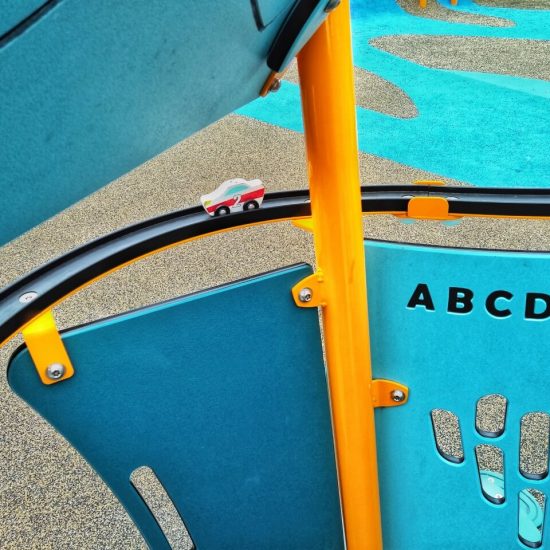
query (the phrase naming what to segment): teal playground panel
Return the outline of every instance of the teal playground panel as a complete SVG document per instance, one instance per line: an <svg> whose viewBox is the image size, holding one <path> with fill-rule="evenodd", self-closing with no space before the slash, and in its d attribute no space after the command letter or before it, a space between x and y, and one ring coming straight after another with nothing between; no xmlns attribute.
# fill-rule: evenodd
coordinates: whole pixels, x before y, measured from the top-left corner
<svg viewBox="0 0 550 550"><path fill-rule="evenodd" d="M496 549L524 547L518 540L518 493L524 489L534 488L547 493L548 480L526 479L519 474L519 419L530 411L550 411L550 396L547 370L550 353L550 296L548 284L549 254L478 251L370 243L367 247L369 302L373 372L376 378L390 378L405 384L410 388L409 401L404 407L377 410L377 435L385 548L411 548ZM482 497L474 450L477 444L491 444L503 450L506 499L502 505L495 505ZM458 464L445 460L436 450L430 414L433 409L447 409L459 417L465 459ZM476 403L482 396L499 393L508 399L508 406L504 434L496 438L483 438L475 429ZM488 305L502 318L487 312L486 299L498 289L511 299L488 299ZM418 284L427 285L430 295L425 292L410 304ZM526 302L535 303L535 311L527 314L538 319L526 319ZM471 295L472 310L466 297Z"/></svg>
<svg viewBox="0 0 550 550"><path fill-rule="evenodd" d="M39 381L27 352L20 353L10 366L8 376L14 390L46 418L83 454L122 502L152 548L169 548L163 534L130 481L132 471L143 465L151 467L174 502L198 548L296 548L343 549L343 539L326 381L316 311L296 308L288 289L312 271L305 264L69 331L63 339L78 371L68 384L59 384L51 391Z"/></svg>
<svg viewBox="0 0 550 550"><path fill-rule="evenodd" d="M116 493L155 549L167 543L128 479L133 470L145 464L151 467L165 486L199 548L339 548L343 546L326 388L316 311L295 307L290 295L291 287L312 271L306 266L297 266L68 331L63 337L76 371L75 377L51 387L41 384L26 350L14 356L7 375L12 388L71 441ZM547 280L549 254L461 250L375 242L366 243L373 371L376 378L388 378L408 385L410 392L407 405L376 410L384 547L388 549L467 548L487 549L548 547L539 530L545 510L523 494L521 517L518 511L520 491L531 488L547 494L548 479L528 479L519 472L520 419L528 412L550 411L547 364L550 353L550 297ZM464 458L450 461L437 451L431 415L434 408L458 415ZM503 434L484 438L475 428L477 400L489 394L502 394L508 403ZM482 443L502 449L504 472L478 471L473 448ZM491 479L504 492L504 501L498 505L483 496L480 479L486 484ZM519 517L522 533L532 544L525 545L517 538Z"/></svg>

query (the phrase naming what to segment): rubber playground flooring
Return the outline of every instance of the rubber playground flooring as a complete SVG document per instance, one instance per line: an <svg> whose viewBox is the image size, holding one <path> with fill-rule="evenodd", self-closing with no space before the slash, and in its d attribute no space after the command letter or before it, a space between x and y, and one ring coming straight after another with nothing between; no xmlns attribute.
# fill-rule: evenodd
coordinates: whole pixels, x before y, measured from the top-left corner
<svg viewBox="0 0 550 550"><path fill-rule="evenodd" d="M520 3L534 9L517 9L519 1L462 1L453 9L446 1L432 2L424 13L411 0L352 0L354 55L356 67L361 183L409 183L419 179L441 179L451 185L522 186L549 186L550 88L548 70L550 22L550 2L539 0ZM253 103L209 127L0 249L0 283L4 285L45 261L108 231L158 214L197 204L199 197L230 177L261 177L269 191L307 187L296 70L290 70L280 92ZM143 548L141 537L111 493L70 446L10 392L3 378L0 389L0 548ZM310 236L284 222L204 239L164 252L129 266L67 300L54 311L60 327L66 327L301 261L313 262ZM406 225L388 216L365 218L365 235L371 238L464 247L537 250L550 250L550 223L541 221L465 220L452 228L432 221ZM18 340L0 351L4 366ZM185 538L174 538L174 547L186 548Z"/></svg>

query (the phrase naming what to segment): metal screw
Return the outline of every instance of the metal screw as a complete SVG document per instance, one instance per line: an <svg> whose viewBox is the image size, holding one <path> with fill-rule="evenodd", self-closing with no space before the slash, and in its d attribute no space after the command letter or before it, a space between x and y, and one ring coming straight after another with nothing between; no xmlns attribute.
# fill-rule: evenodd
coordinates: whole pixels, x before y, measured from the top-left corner
<svg viewBox="0 0 550 550"><path fill-rule="evenodd" d="M270 92L277 92L281 87L281 81L279 78L275 78L271 84L271 85L269 89Z"/></svg>
<svg viewBox="0 0 550 550"><path fill-rule="evenodd" d="M19 302L23 304L29 303L38 297L38 293L33 291L31 291L25 293L19 297Z"/></svg>
<svg viewBox="0 0 550 550"><path fill-rule="evenodd" d="M327 13L331 12L333 10L340 5L341 1L342 0L329 0L324 10Z"/></svg>
<svg viewBox="0 0 550 550"><path fill-rule="evenodd" d="M306 303L311 301L313 293L312 292L311 288L306 287L300 290L298 296L300 302Z"/></svg>
<svg viewBox="0 0 550 550"><path fill-rule="evenodd" d="M49 379L56 380L60 379L65 374L66 370L64 365L60 363L53 363L47 367L46 371L46 375Z"/></svg>
<svg viewBox="0 0 550 550"><path fill-rule="evenodd" d="M391 399L395 402L400 402L404 401L405 397L405 393L401 390L396 389L391 392Z"/></svg>

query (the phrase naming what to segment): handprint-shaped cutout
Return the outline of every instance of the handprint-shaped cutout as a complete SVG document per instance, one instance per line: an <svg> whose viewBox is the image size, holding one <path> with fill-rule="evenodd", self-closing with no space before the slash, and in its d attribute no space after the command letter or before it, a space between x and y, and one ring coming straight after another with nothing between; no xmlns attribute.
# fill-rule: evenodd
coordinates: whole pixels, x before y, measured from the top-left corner
<svg viewBox="0 0 550 550"><path fill-rule="evenodd" d="M543 412L532 412L524 415L520 422L519 465L514 466L525 479L542 480L548 476L549 445L550 437L550 415ZM497 506L503 505L506 500L506 483L503 450L498 446L480 442L474 448L478 477L482 494L485 500ZM539 489L525 488L518 493L518 539L527 548L537 548L542 546L546 500L546 494ZM465 459L464 445L458 416L450 411L443 409L432 409L431 414L432 425L437 451L447 461L453 463L462 463ZM507 398L499 394L489 394L480 398L476 405L475 428L479 438L496 438L504 435L507 418L508 403Z"/></svg>
<svg viewBox="0 0 550 550"><path fill-rule="evenodd" d="M431 413L432 424L437 450L444 459L454 463L460 463L464 461L464 453L458 417L453 413L449 411L441 409L433 409Z"/></svg>
<svg viewBox="0 0 550 550"><path fill-rule="evenodd" d="M478 400L476 408L476 429L479 434L485 437L493 438L498 437L504 433L506 417L507 403L507 399L503 396L499 394L491 394L483 397Z"/></svg>

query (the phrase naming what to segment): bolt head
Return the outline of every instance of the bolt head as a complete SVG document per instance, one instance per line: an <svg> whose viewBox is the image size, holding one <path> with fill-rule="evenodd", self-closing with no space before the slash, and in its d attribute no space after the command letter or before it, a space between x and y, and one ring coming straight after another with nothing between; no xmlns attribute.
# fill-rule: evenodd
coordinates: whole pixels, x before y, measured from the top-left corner
<svg viewBox="0 0 550 550"><path fill-rule="evenodd" d="M30 291L23 294L19 297L19 302L23 304L29 303L31 302L38 297L38 293L33 291Z"/></svg>
<svg viewBox="0 0 550 550"><path fill-rule="evenodd" d="M305 303L310 302L312 298L313 293L311 289L307 287L300 290L298 296L300 302Z"/></svg>
<svg viewBox="0 0 550 550"><path fill-rule="evenodd" d="M281 87L281 79L277 78L275 78L271 84L270 88L269 89L270 92L277 92Z"/></svg>
<svg viewBox="0 0 550 550"><path fill-rule="evenodd" d="M46 375L49 379L54 380L58 380L64 376L66 369L64 365L60 363L53 363L47 367L46 371Z"/></svg>
<svg viewBox="0 0 550 550"><path fill-rule="evenodd" d="M401 390L396 389L391 392L391 399L395 402L403 402L405 398L405 393Z"/></svg>
<svg viewBox="0 0 550 550"><path fill-rule="evenodd" d="M329 13L339 6L341 2L341 0L329 0L324 10L327 13Z"/></svg>

